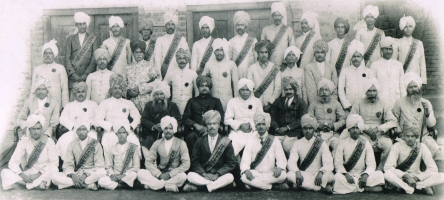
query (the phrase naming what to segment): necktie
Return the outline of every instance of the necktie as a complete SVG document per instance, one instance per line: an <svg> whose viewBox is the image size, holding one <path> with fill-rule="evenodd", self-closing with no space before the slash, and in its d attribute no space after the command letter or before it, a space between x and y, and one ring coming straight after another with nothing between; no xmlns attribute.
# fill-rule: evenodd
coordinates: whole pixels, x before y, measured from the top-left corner
<svg viewBox="0 0 444 200"><path fill-rule="evenodd" d="M214 148L214 137L211 137L211 152L213 152Z"/></svg>
<svg viewBox="0 0 444 200"><path fill-rule="evenodd" d="M288 108L289 106L289 100L291 99L287 98L285 102L285 107Z"/></svg>
<svg viewBox="0 0 444 200"><path fill-rule="evenodd" d="M261 141L260 144L263 145L263 137L260 137Z"/></svg>

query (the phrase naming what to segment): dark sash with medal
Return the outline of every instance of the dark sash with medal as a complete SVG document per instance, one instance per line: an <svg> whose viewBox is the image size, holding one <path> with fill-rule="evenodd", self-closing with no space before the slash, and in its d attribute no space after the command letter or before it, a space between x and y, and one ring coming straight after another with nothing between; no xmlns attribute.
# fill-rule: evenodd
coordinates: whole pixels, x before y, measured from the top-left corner
<svg viewBox="0 0 444 200"><path fill-rule="evenodd" d="M320 149L323 142L323 140L319 138L316 137L314 142L307 154L304 160L300 163L299 168L300 171L305 171L311 164L314 160Z"/></svg>
<svg viewBox="0 0 444 200"><path fill-rule="evenodd" d="M370 59L381 39L381 36L382 34L380 29L378 29L377 28L376 33L371 42L364 55L364 60L366 65L367 63Z"/></svg>
<svg viewBox="0 0 444 200"><path fill-rule="evenodd" d="M124 47L124 46L126 39L124 38L120 38L114 51L109 63L108 64L107 68L111 71L113 68L115 64L119 58Z"/></svg>
<svg viewBox="0 0 444 200"><path fill-rule="evenodd" d="M235 61L236 65L238 66L242 63L252 46L254 41L254 38L250 37L248 37L242 48L242 49Z"/></svg>
<svg viewBox="0 0 444 200"><path fill-rule="evenodd" d="M83 60L83 59L87 52L92 46L94 43L97 37L91 34L86 38L86 42L85 40L84 44L79 52L75 58L73 59L72 64L73 66L77 66L80 61Z"/></svg>
<svg viewBox="0 0 444 200"><path fill-rule="evenodd" d="M304 40L303 45L302 43L301 49L300 49L302 53L301 54L299 60L298 59L297 64L300 68L300 64L305 51L308 46L309 43L315 34L315 32L314 31L310 31L309 33Z"/></svg>
<svg viewBox="0 0 444 200"><path fill-rule="evenodd" d="M153 54L155 46L155 40L151 39L147 48L146 49L145 54L145 58L143 58L147 61L149 61L151 58Z"/></svg>
<svg viewBox="0 0 444 200"><path fill-rule="evenodd" d="M33 167L33 166L37 161L46 145L48 138L46 135L42 135L37 145L35 146L28 159L28 161L23 171L25 171Z"/></svg>
<svg viewBox="0 0 444 200"><path fill-rule="evenodd" d="M172 59L176 52L180 42L181 38L181 36L179 36L176 34L173 39L172 43L170 45L167 53L164 59L163 63L161 67L161 71L162 79L165 78L167 72L169 67L169 65Z"/></svg>
<svg viewBox="0 0 444 200"><path fill-rule="evenodd" d="M403 66L404 72L405 73L408 69L411 62L416 51L418 43L418 40L417 39L413 39L413 44L411 46L405 61Z"/></svg>
<svg viewBox="0 0 444 200"><path fill-rule="evenodd" d="M219 160L226 148L231 141L231 140L226 137L222 137L222 138L217 146L214 150L211 156L207 162L202 165L202 166L207 172L210 171Z"/></svg>
<svg viewBox="0 0 444 200"><path fill-rule="evenodd" d="M411 151L409 155L403 162L398 165L397 165L396 169L398 169L405 172L406 171L409 169L417 158L419 154L420 150L420 143L416 143L414 148Z"/></svg>
<svg viewBox="0 0 444 200"><path fill-rule="evenodd" d="M134 143L129 143L129 146L125 156L123 168L120 174L124 174L127 169L128 169L129 165L132 160L137 149L137 145L133 144Z"/></svg>
<svg viewBox="0 0 444 200"><path fill-rule="evenodd" d="M275 51L277 45L279 44L288 28L287 26L283 25L279 30L272 43L270 51L269 55L270 54L271 56L274 52L274 49Z"/></svg>
<svg viewBox="0 0 444 200"><path fill-rule="evenodd" d="M273 69L269 72L260 85L254 93L255 97L258 98L261 96L270 85L273 80L274 82L274 79L279 72L280 70L275 66L273 66ZM281 84L279 83L274 83L277 84Z"/></svg>
<svg viewBox="0 0 444 200"><path fill-rule="evenodd" d="M272 145L274 140L274 136L270 135L268 135L266 140L264 142L260 150L257 154L254 161L251 163L250 168L250 169L254 169L260 164Z"/></svg>
<svg viewBox="0 0 444 200"><path fill-rule="evenodd" d="M345 41L343 43L341 49L336 62L335 66L337 73L338 77L340 73L340 72L342 69L343 63L344 65L345 58L347 54L348 46L351 44L349 43L351 42L343 40Z"/></svg>
<svg viewBox="0 0 444 200"><path fill-rule="evenodd" d="M344 163L344 167L346 170L348 172L353 169L355 165L356 165L362 154L365 148L366 141L361 138L359 138L358 141L358 143L355 148L352 154L346 163Z"/></svg>
<svg viewBox="0 0 444 200"><path fill-rule="evenodd" d="M76 171L82 167L86 161L95 151L95 147L97 143L97 140L93 139L87 146L83 151L80 158L79 162L75 165L74 171Z"/></svg>
<svg viewBox="0 0 444 200"><path fill-rule="evenodd" d="M178 146L179 139L174 139L173 137L174 140L171 148L170 151L168 158L168 162L166 166L163 169L159 168L163 174L164 173L171 167L171 166L174 160L177 156L178 152L177 146Z"/></svg>
<svg viewBox="0 0 444 200"><path fill-rule="evenodd" d="M197 74L199 77L202 73L205 67L206 62L207 63L211 56L213 52L212 44L214 40L214 38L211 38L210 42L209 42L204 54L204 56L203 56L198 69L197 70Z"/></svg>

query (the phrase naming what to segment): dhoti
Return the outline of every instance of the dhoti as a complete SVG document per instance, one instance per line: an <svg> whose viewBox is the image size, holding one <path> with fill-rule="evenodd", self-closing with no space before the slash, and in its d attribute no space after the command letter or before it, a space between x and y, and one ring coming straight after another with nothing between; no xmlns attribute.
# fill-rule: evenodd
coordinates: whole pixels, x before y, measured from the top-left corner
<svg viewBox="0 0 444 200"><path fill-rule="evenodd" d="M254 179L250 181L250 179L249 181L244 173L241 178L241 179L244 183L263 190L269 190L272 188L272 184L277 183L282 183L287 177L287 173L283 170L278 178L274 177L272 171L262 172L260 172L256 170L250 170L254 177Z"/></svg>
<svg viewBox="0 0 444 200"><path fill-rule="evenodd" d="M353 178L355 183L353 184L348 183L346 177L341 173L336 173L334 177L335 177L334 194L345 194L350 193L363 192L365 188L359 188L359 180L361 176L362 175L354 175L350 174ZM384 174L380 171L376 171L374 172L367 175L369 175L367 179L366 186L371 187L372 187L385 184L384 179Z"/></svg>
<svg viewBox="0 0 444 200"><path fill-rule="evenodd" d="M240 131L231 131L228 137L228 138L232 140L232 143L234 151L235 156L237 156L239 153L245 146L249 141L252 135L253 135L252 132L248 133L242 132L244 131L238 130Z"/></svg>
<svg viewBox="0 0 444 200"><path fill-rule="evenodd" d="M391 171L387 171L384 175L386 181L394 185L399 188L401 188L405 190L407 194L413 194L415 188L414 188L410 186L402 180L402 178L403 174L395 174L395 173ZM416 183L416 189L420 190L421 189L437 185L444 183L444 173L433 173L430 177L426 179Z"/></svg>
<svg viewBox="0 0 444 200"><path fill-rule="evenodd" d="M302 188L309 190L320 191L322 186L322 188L326 188L327 184L332 183L334 180L334 176L332 172L327 172L323 174L321 186L316 186L315 184L315 180L318 173L319 172L310 172L300 171L303 177ZM287 180L293 183L294 184L296 184L296 174L297 173L289 171L288 174Z"/></svg>
<svg viewBox="0 0 444 200"><path fill-rule="evenodd" d="M155 177L147 170L142 169L138 171L137 175L138 179L143 185L147 185L150 189L155 190L159 190L165 187L166 184L174 185L177 187L181 187L187 179L187 175L184 173L179 173L168 180L160 180Z"/></svg>
<svg viewBox="0 0 444 200"><path fill-rule="evenodd" d="M106 176L106 172L104 168L100 169L96 169L98 170L90 169L86 169L80 172L76 172L76 174L80 177L84 174L89 174L85 180L85 184L89 185L90 184L96 183L99 179L105 176ZM74 183L71 178L66 175L66 174L59 172L60 173L56 173L52 176L52 180L55 185L58 186L58 189L62 189L67 188L74 186Z"/></svg>
<svg viewBox="0 0 444 200"><path fill-rule="evenodd" d="M12 189L14 184L17 183L21 184L26 186L27 189L32 189L38 186L43 182L46 182L46 187L50 186L51 182L51 175L58 172L58 168L56 167L51 167L50 169L44 172L41 176L36 179L31 183L25 183L21 177L20 176L9 169L3 169L1 172L3 190L7 190ZM28 175L32 175L38 173L38 172L34 173L30 173L25 171L24 174Z"/></svg>
<svg viewBox="0 0 444 200"><path fill-rule="evenodd" d="M119 183L116 182L111 180L111 178L107 176L104 176L98 180L98 184L102 187L109 190L113 190L118 187ZM128 186L133 187L134 182L137 177L137 173L133 171L129 171L131 172L127 172L126 175L120 180L122 181L128 185Z"/></svg>
<svg viewBox="0 0 444 200"><path fill-rule="evenodd" d="M211 192L218 189L228 185L232 183L234 180L234 178L232 174L230 173L225 174L225 175L219 177L214 181L209 180L194 172L189 172L187 176L187 180L191 183L200 186L206 186L209 192Z"/></svg>

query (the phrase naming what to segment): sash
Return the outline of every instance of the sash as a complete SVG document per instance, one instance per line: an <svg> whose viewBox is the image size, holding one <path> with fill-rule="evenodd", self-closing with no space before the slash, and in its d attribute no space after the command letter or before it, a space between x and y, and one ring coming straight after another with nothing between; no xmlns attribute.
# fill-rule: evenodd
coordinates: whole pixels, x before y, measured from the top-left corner
<svg viewBox="0 0 444 200"><path fill-rule="evenodd" d="M211 56L213 52L212 44L214 40L214 38L211 38L210 42L209 42L204 54L204 56L203 56L198 69L197 68L197 73L199 77L202 73L204 69L206 63L207 63Z"/></svg>
<svg viewBox="0 0 444 200"><path fill-rule="evenodd" d="M353 169L355 165L356 165L362 154L365 148L366 141L365 141L361 138L359 138L358 141L358 143L354 150L352 154L346 163L344 163L344 167L346 170L348 172Z"/></svg>
<svg viewBox="0 0 444 200"><path fill-rule="evenodd" d="M279 44L288 28L287 26L283 25L279 30L279 31L275 37L273 42L272 43L270 51L270 55L272 55L277 45Z"/></svg>
<svg viewBox="0 0 444 200"><path fill-rule="evenodd" d="M242 48L242 49L235 61L236 65L239 66L243 61L251 48L254 41L254 38L250 37L248 37Z"/></svg>
<svg viewBox="0 0 444 200"><path fill-rule="evenodd" d="M403 66L404 72L404 74L407 70L412 60L417 48L418 41L417 39L413 39L413 44L411 46L405 61Z"/></svg>
<svg viewBox="0 0 444 200"><path fill-rule="evenodd" d="M73 59L72 64L73 66L77 66L80 61L83 60L84 57L89 49L91 48L95 41L97 37L91 34L86 38L86 42L85 40L84 44L79 52L75 58Z"/></svg>
<svg viewBox="0 0 444 200"><path fill-rule="evenodd" d="M155 46L155 41L151 39L149 43L149 45L146 49L145 54L145 58L143 58L147 61L149 61L151 58L153 54Z"/></svg>
<svg viewBox="0 0 444 200"><path fill-rule="evenodd" d="M410 154L403 162L398 165L397 165L396 169L398 169L402 171L407 171L411 166L414 162L418 156L420 151L420 144L416 143L416 146L411 150Z"/></svg>
<svg viewBox="0 0 444 200"><path fill-rule="evenodd" d="M350 42L348 41L344 41L343 43L339 54L335 65L338 76L339 76L341 70L347 54L348 47L350 44Z"/></svg>
<svg viewBox="0 0 444 200"><path fill-rule="evenodd" d="M267 138L263 144L261 149L260 150L257 154L255 160L251 163L250 168L250 169L254 169L260 164L272 145L274 140L274 136L270 135L268 135Z"/></svg>
<svg viewBox="0 0 444 200"><path fill-rule="evenodd" d="M137 145L133 144L134 143L129 143L129 147L128 147L124 161L123 169L122 170L120 174L124 174L134 156L135 151L137 150Z"/></svg>
<svg viewBox="0 0 444 200"><path fill-rule="evenodd" d="M178 149L177 148L178 144L176 143L178 143L178 139L174 139L176 140L174 141L170 150L167 166L166 164L165 168L161 169L159 168L163 174L164 173L171 167L171 166L178 153Z"/></svg>
<svg viewBox="0 0 444 200"><path fill-rule="evenodd" d="M319 151L323 142L323 140L317 137L316 137L314 142L310 149L305 158L301 163L299 167L300 171L305 171L311 164L315 158Z"/></svg>
<svg viewBox="0 0 444 200"><path fill-rule="evenodd" d="M164 78L166 74L169 67L169 65L172 59L176 52L180 42L181 36L179 36L176 34L172 42L169 47L168 51L164 59L163 63L161 67L161 71L162 79Z"/></svg>
<svg viewBox="0 0 444 200"><path fill-rule="evenodd" d="M207 162L202 165L202 166L207 172L210 171L219 160L231 140L226 137L222 137L222 138L217 146L214 150L211 156Z"/></svg>
<svg viewBox="0 0 444 200"><path fill-rule="evenodd" d="M94 153L96 144L97 144L97 140L93 139L87 146L83 151L80 158L79 162L75 165L74 171L76 171L81 168L89 157Z"/></svg>
<svg viewBox="0 0 444 200"><path fill-rule="evenodd" d="M269 72L260 85L254 93L255 97L258 98L262 95L269 86L276 76L280 70L277 67L273 66L273 69ZM279 83L274 83L277 84Z"/></svg>
<svg viewBox="0 0 444 200"><path fill-rule="evenodd" d="M111 71L113 68L115 64L120 56L124 46L126 40L124 38L120 38L120 39L117 44L116 48L115 48L112 56L109 63L108 64L107 68Z"/></svg>
<svg viewBox="0 0 444 200"><path fill-rule="evenodd" d="M364 55L364 60L366 65L368 61L369 61L381 38L381 34L379 28L378 30L377 28L376 33L371 42L370 45L366 51Z"/></svg>
<svg viewBox="0 0 444 200"><path fill-rule="evenodd" d="M39 157L46 145L46 143L48 139L49 138L44 135L42 135L41 138L36 146L35 146L28 159L28 161L23 171L25 171L33 167L33 166L37 161Z"/></svg>
<svg viewBox="0 0 444 200"><path fill-rule="evenodd" d="M299 60L298 59L297 64L299 67L304 53L306 49L307 48L309 43L313 37L315 33L316 32L310 31L309 33L304 40L300 49L302 53L301 54Z"/></svg>

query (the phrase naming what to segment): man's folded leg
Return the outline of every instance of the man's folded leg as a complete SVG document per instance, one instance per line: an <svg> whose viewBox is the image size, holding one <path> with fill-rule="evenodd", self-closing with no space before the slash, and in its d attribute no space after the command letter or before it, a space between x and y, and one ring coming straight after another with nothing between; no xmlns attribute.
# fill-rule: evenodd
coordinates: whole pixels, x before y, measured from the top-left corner
<svg viewBox="0 0 444 200"><path fill-rule="evenodd" d="M144 185L149 187L150 189L155 190L159 190L165 187L165 182L164 180L160 180L155 177L147 170L142 169L137 172L137 177L140 182Z"/></svg>

